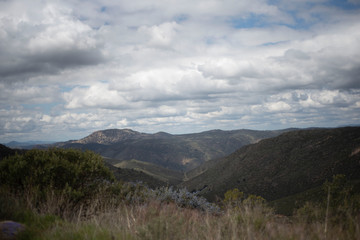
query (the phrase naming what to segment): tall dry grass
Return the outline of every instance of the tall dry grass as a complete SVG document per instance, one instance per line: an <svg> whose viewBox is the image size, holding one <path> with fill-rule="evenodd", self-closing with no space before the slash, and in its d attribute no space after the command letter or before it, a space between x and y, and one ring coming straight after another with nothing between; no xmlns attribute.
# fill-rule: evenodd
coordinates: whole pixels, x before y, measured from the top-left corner
<svg viewBox="0 0 360 240"><path fill-rule="evenodd" d="M47 197L47 201L42 202L40 206L35 203L36 197L29 194L22 199L18 196L7 197L8 205L14 208L8 211L13 214L28 226L28 234L24 234L20 239L100 239L117 239L121 240L154 239L158 240L197 239L211 240L230 239L325 239L329 240L336 239L360 239L360 225L359 218L355 216L348 216L350 221L354 222L354 227L349 229L340 224L328 223L326 235L324 231L325 221L317 220L308 221L304 218L295 216L291 218L277 215L268 207L264 204L242 204L235 207L229 207L216 214L212 214L195 209L183 208L172 202L166 203L155 200L134 204L128 204L99 194L91 201L76 208L66 208L67 200L50 192ZM5 208L3 196L1 206ZM59 209L64 211L59 216Z"/></svg>
<svg viewBox="0 0 360 240"><path fill-rule="evenodd" d="M157 202L151 202L146 204L133 206L129 205L121 205L114 209L109 209L105 212L100 213L85 220L78 220L71 222L72 226L69 228L68 224L54 228L50 231L47 231L43 238L54 239L69 239L70 234L82 232L83 239L97 239L101 235L105 239L156 239L160 240L193 239L215 240L226 239L343 239L360 239L359 223L358 222L356 232L352 232L339 225L333 225L328 227L326 235L324 232L324 222L314 222L308 223L290 219L282 216L278 216L262 206L249 207L245 206L240 209L227 209L222 213L218 215L209 214L192 209L182 209L172 203L164 204Z"/></svg>

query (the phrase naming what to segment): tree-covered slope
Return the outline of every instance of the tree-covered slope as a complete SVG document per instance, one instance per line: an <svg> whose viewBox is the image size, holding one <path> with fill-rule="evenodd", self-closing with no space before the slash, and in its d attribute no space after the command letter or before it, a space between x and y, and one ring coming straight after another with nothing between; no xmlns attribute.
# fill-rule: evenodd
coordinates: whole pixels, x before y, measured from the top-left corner
<svg viewBox="0 0 360 240"><path fill-rule="evenodd" d="M285 133L277 137L265 139L256 144L245 146L227 157L218 161L207 169L201 174L183 183L182 186L186 187L190 190L201 190L201 194L209 199L214 200L218 196L222 196L229 189L237 188L244 192L260 195L269 200L273 200L307 190L307 189L321 185L325 180L331 178L333 175L341 173L352 179L360 179L360 127L348 127L346 128L299 130Z"/></svg>
<svg viewBox="0 0 360 240"><path fill-rule="evenodd" d="M177 135L173 135L163 132L152 134L141 133L127 129L110 129L96 132L84 138L79 140L56 144L56 146L67 148L89 149L98 153L105 157L113 159L118 159L120 164L121 161L136 159L143 162L147 162L178 171L182 171L192 169L207 161L216 158L223 157L233 152L242 146L257 142L262 139L276 136L285 131L290 130L272 131L236 130L230 131L214 130L200 133Z"/></svg>
<svg viewBox="0 0 360 240"><path fill-rule="evenodd" d="M146 185L151 188L155 188L168 185L168 183L152 176L142 171L134 170L135 169L122 168L116 167L110 164L106 163L105 162L105 166L108 167L118 181L127 182L138 183L142 183Z"/></svg>
<svg viewBox="0 0 360 240"><path fill-rule="evenodd" d="M115 167L117 167L121 169L132 170L140 171L157 179L163 182L163 186L169 185L173 185L174 186L182 182L183 178L183 173L170 169L165 168L148 162L144 162L133 159L127 161L123 161L115 165Z"/></svg>

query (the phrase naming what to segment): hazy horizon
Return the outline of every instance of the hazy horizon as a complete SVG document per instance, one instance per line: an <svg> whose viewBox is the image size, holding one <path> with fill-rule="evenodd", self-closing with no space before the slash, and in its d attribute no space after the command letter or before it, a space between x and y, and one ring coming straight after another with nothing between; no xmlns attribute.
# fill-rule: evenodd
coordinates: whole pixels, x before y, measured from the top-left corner
<svg viewBox="0 0 360 240"><path fill-rule="evenodd" d="M99 131L116 129L117 130L122 130L129 129L138 132L148 134L155 134L160 132L164 132L173 135L180 135L193 134L216 130L225 131L247 130L262 131L272 131L290 129L297 129L302 130L314 128L326 128L330 129L332 128L353 127L360 127L360 124L354 124L352 125L348 125L332 127L314 127L302 128L292 127L280 129L249 129L245 128L239 129L211 129L195 132L174 133L162 131L152 132L143 132L128 128L118 129L120 128L106 129L101 129L90 132L83 136L79 136L78 138L68 139L61 139L55 140L47 139L49 140L37 139L31 139L22 141L18 141L15 139L12 140L7 142L0 142L0 144L4 144L5 145L13 142L21 144L23 143L27 144L33 142L42 142L43 144L60 142L64 142L74 140L79 140L86 137L95 132Z"/></svg>

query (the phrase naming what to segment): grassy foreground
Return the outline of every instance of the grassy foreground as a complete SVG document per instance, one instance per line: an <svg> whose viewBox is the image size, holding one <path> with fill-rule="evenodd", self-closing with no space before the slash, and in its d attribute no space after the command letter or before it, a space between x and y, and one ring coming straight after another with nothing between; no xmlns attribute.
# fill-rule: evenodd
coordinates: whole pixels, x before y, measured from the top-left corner
<svg viewBox="0 0 360 240"><path fill-rule="evenodd" d="M10 220L22 223L27 229L19 235L17 239L62 239L66 240L79 239L109 240L162 239L254 239L360 239L360 199L358 195L352 195L350 187L346 186L344 176L337 176L333 181L324 185L325 189L330 189L324 201L307 203L290 217L278 215L268 206L262 198L250 195L246 196L236 188L227 192L224 199L216 205L185 191L168 188L152 190L142 185L116 182L101 163L101 157L88 152L83 153L70 150L66 151L53 149L46 152L31 152L24 156L15 156L0 163L0 221ZM41 163L28 175L30 167L37 163Z"/></svg>
<svg viewBox="0 0 360 240"><path fill-rule="evenodd" d="M41 206L33 206L31 196L26 196L26 202L19 201L19 197L15 198L8 197L1 197L1 217L24 223L27 227L26 231L21 234L18 239L64 239L68 240L75 239L138 239L360 239L360 227L359 218L349 217L349 221L353 222L352 226L345 226L340 223L317 220L310 220L299 215L290 218L274 214L271 209L262 204L248 204L244 203L235 207L230 207L216 214L211 214L196 209L180 208L176 203L162 203L158 201L152 201L140 204L115 204L108 200L99 197L85 207L81 207L75 211L67 212L66 208L61 215L57 215L59 204L66 199L51 198Z"/></svg>

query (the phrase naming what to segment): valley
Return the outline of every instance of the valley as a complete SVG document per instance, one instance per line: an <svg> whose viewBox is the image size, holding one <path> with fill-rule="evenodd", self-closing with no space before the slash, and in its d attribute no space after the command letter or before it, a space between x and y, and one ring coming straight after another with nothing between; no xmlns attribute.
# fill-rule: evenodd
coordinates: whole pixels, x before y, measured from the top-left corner
<svg viewBox="0 0 360 240"><path fill-rule="evenodd" d="M86 150L91 150L110 160L113 165L125 161L135 160L154 164L169 169L182 172L191 170L210 160L226 156L243 146L255 143L263 139L273 137L287 131L291 131L291 129L273 131L235 130L230 131L214 130L198 133L177 135L161 132L153 134L140 133L129 129L109 129L107 130L97 131L82 139L56 143L50 146L65 148L72 148Z"/></svg>
<svg viewBox="0 0 360 240"><path fill-rule="evenodd" d="M227 131L215 130L199 133L179 135L172 135L164 132L152 134L141 133L128 129L113 129L98 131L82 139L56 143L49 145L44 145L40 148L55 147L69 149L91 150L101 155L117 179L126 182L142 182L153 188L164 186L173 186L186 189L191 192L195 192L213 202L224 197L224 193L228 190L237 188L246 194L252 194L264 197L267 201L274 202L278 209L286 208L292 195L300 199L308 195L307 192L317 188L337 174L343 174L350 180L357 183L360 178L360 127L341 127L343 128L323 129L318 128L306 129L288 129L272 131L239 130ZM10 154L14 154L14 150L5 148L1 151Z"/></svg>

